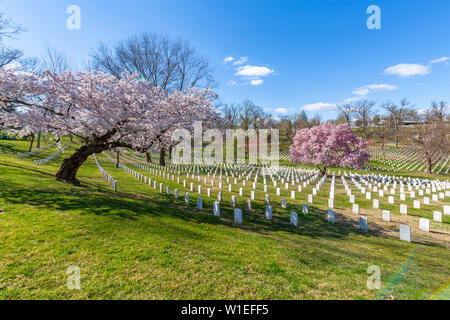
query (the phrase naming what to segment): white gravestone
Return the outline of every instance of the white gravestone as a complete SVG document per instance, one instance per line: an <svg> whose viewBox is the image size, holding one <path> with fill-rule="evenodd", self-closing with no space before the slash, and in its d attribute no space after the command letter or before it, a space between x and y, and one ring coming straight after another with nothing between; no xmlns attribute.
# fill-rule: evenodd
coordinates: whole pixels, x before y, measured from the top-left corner
<svg viewBox="0 0 450 320"><path fill-rule="evenodd" d="M185 200L186 204L189 204L189 194L187 191L185 194Z"/></svg>
<svg viewBox="0 0 450 320"><path fill-rule="evenodd" d="M233 207L236 207L236 196L232 195L231 198L231 203Z"/></svg>
<svg viewBox="0 0 450 320"><path fill-rule="evenodd" d="M312 194L308 194L308 201L309 203L313 203L313 195Z"/></svg>
<svg viewBox="0 0 450 320"><path fill-rule="evenodd" d="M201 211L202 209L203 211L203 204L202 199L203 198L199 197L197 199L197 209Z"/></svg>
<svg viewBox="0 0 450 320"><path fill-rule="evenodd" d="M413 205L414 208L416 209L420 209L420 201L418 200L414 200Z"/></svg>
<svg viewBox="0 0 450 320"><path fill-rule="evenodd" d="M434 211L433 214L433 220L438 222L442 222L442 212L436 211Z"/></svg>
<svg viewBox="0 0 450 320"><path fill-rule="evenodd" d="M366 199L369 200L371 199L371 193L370 192L366 192Z"/></svg>
<svg viewBox="0 0 450 320"><path fill-rule="evenodd" d="M327 221L331 223L334 223L335 219L335 211L334 211L330 209L327 212Z"/></svg>
<svg viewBox="0 0 450 320"><path fill-rule="evenodd" d="M403 214L407 214L407 205L405 204L400 204L400 213Z"/></svg>
<svg viewBox="0 0 450 320"><path fill-rule="evenodd" d="M382 213L382 220L386 222L390 222L390 217L391 215L389 210L383 210Z"/></svg>
<svg viewBox="0 0 450 320"><path fill-rule="evenodd" d="M428 197L424 197L423 200L424 205L429 205L430 203L430 198Z"/></svg>
<svg viewBox="0 0 450 320"><path fill-rule="evenodd" d="M265 195L265 200L266 204L269 204L270 202L270 195L268 194Z"/></svg>
<svg viewBox="0 0 450 320"><path fill-rule="evenodd" d="M242 213L241 209L235 208L234 211L234 222L237 224L242 224Z"/></svg>
<svg viewBox="0 0 450 320"><path fill-rule="evenodd" d="M269 205L267 205L266 208L266 219L271 220L272 220L272 207Z"/></svg>
<svg viewBox="0 0 450 320"><path fill-rule="evenodd" d="M351 203L355 203L355 196L354 195L350 195L349 203L350 202Z"/></svg>
<svg viewBox="0 0 450 320"><path fill-rule="evenodd" d="M394 204L394 197L393 196L389 196L388 199L388 203L390 204Z"/></svg>
<svg viewBox="0 0 450 320"><path fill-rule="evenodd" d="M450 207L449 205L445 205L443 206L444 210L444 215L450 215Z"/></svg>
<svg viewBox="0 0 450 320"><path fill-rule="evenodd" d="M247 212L251 213L250 212L252 211L252 207L251 200L246 200L246 208Z"/></svg>
<svg viewBox="0 0 450 320"><path fill-rule="evenodd" d="M328 207L332 209L334 208L334 200L332 199L328 199Z"/></svg>
<svg viewBox="0 0 450 320"><path fill-rule="evenodd" d="M379 200L377 199L373 199L373 208L378 209L379 209Z"/></svg>
<svg viewBox="0 0 450 320"><path fill-rule="evenodd" d="M404 241L411 242L411 230L409 226L401 224L400 227L400 240Z"/></svg>
<svg viewBox="0 0 450 320"><path fill-rule="evenodd" d="M430 220L425 218L420 218L419 221L419 229L423 231L428 232L430 231Z"/></svg>
<svg viewBox="0 0 450 320"><path fill-rule="evenodd" d="M216 216L220 216L220 203L218 201L214 201L213 206L213 214Z"/></svg>
<svg viewBox="0 0 450 320"><path fill-rule="evenodd" d="M368 218L363 216L360 216L359 219L359 229L363 230L364 231L368 231Z"/></svg>
<svg viewBox="0 0 450 320"><path fill-rule="evenodd" d="M302 204L302 213L307 215L308 213L309 215L309 208L308 204Z"/></svg>
<svg viewBox="0 0 450 320"><path fill-rule="evenodd" d="M291 212L290 215L290 223L295 226L298 226L298 216L296 212Z"/></svg>
<svg viewBox="0 0 450 320"><path fill-rule="evenodd" d="M287 208L287 201L284 197L281 202L282 209L283 208Z"/></svg>
<svg viewBox="0 0 450 320"><path fill-rule="evenodd" d="M174 189L174 195L175 199L178 199L179 195L178 194L178 189Z"/></svg>
<svg viewBox="0 0 450 320"><path fill-rule="evenodd" d="M359 214L359 205L357 204L353 204L352 207L352 212L356 214Z"/></svg>

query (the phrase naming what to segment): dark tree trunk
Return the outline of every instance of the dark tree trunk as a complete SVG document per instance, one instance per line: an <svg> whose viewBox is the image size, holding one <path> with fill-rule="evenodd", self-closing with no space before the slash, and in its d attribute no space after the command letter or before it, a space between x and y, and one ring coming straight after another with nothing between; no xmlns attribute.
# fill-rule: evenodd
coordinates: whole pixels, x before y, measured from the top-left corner
<svg viewBox="0 0 450 320"><path fill-rule="evenodd" d="M432 174L432 157L428 155L427 156L427 169L428 173Z"/></svg>
<svg viewBox="0 0 450 320"><path fill-rule="evenodd" d="M120 160L120 151L117 151L116 158L116 168L119 168Z"/></svg>
<svg viewBox="0 0 450 320"><path fill-rule="evenodd" d="M89 156L95 153L99 153L109 149L106 144L102 145L89 145L83 146L79 149L70 157L64 160L56 176L57 180L73 184L79 187L80 183L76 177L77 172L80 166L87 160Z"/></svg>
<svg viewBox="0 0 450 320"><path fill-rule="evenodd" d="M29 147L29 151L27 152L31 152L32 150L33 145L35 137L34 133L33 135L32 133L32 139Z"/></svg>
<svg viewBox="0 0 450 320"><path fill-rule="evenodd" d="M169 150L169 159L172 159L172 146L170 146L168 150Z"/></svg>
<svg viewBox="0 0 450 320"><path fill-rule="evenodd" d="M37 149L40 149L40 143L41 135L41 131L39 131L37 138Z"/></svg>
<svg viewBox="0 0 450 320"><path fill-rule="evenodd" d="M153 162L152 161L151 156L149 152L147 152L146 155L146 161L149 163Z"/></svg>
<svg viewBox="0 0 450 320"><path fill-rule="evenodd" d="M318 166L318 168L322 176L324 176L326 173L326 169L328 168L324 167L322 168Z"/></svg>
<svg viewBox="0 0 450 320"><path fill-rule="evenodd" d="M165 166L165 150L166 149L162 148L160 150L160 161L159 161L161 166Z"/></svg>
<svg viewBox="0 0 450 320"><path fill-rule="evenodd" d="M73 143L73 139L72 134L69 134L69 138L71 143Z"/></svg>
<svg viewBox="0 0 450 320"><path fill-rule="evenodd" d="M395 142L396 148L398 148L399 138L399 129L397 124L395 127Z"/></svg>

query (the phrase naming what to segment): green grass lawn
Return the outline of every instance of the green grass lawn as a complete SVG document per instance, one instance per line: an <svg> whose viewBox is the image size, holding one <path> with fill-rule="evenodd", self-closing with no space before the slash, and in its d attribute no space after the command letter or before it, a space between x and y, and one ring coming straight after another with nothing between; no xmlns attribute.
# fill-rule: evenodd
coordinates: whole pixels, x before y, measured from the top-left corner
<svg viewBox="0 0 450 320"><path fill-rule="evenodd" d="M322 207L313 208L310 216L299 215L299 227L290 226L285 212L274 208L274 222L269 222L262 218L264 205L255 200L253 208L258 213L244 214L244 224L240 226L233 224L232 209L223 205L221 218L212 216L212 200L204 197L204 210L200 212L194 209L195 193L193 193L190 207L186 207L181 195L179 200L164 195L112 165L104 155L99 156L102 166L118 180L118 192L112 191L104 180L91 157L80 169L79 178L84 187L76 187L54 181L54 176L62 160L74 150L70 148L44 167L34 167L32 159L18 160L16 154L27 150L28 142L0 140L0 298L5 299L303 299L408 299L449 298L450 252L443 246L405 243L396 239L360 232L348 226L326 223ZM380 290L369 290L366 285L368 275L365 270L372 265L380 266L382 286ZM67 268L72 265L79 266L81 274L81 290L67 289ZM174 183L156 176L157 181L177 187ZM45 150L46 157L53 153L55 149ZM224 200L229 201L229 195L224 193Z"/></svg>

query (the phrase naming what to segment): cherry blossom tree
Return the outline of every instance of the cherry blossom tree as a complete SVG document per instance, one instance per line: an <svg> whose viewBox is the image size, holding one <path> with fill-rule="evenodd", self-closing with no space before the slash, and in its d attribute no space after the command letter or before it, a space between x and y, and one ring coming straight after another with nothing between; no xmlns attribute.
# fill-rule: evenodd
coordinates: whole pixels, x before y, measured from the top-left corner
<svg viewBox="0 0 450 320"><path fill-rule="evenodd" d="M334 166L362 168L365 162L369 159L369 155L366 151L366 142L362 139L355 136L348 124L342 124L335 126L329 122L318 126L303 129L297 132L294 138L294 142L290 149L290 160L294 162L300 162L315 165L324 176L326 172L327 167Z"/></svg>
<svg viewBox="0 0 450 320"><path fill-rule="evenodd" d="M124 74L120 79L107 73L93 71L73 74L70 70L59 74L47 72L40 74L0 70L0 104L13 104L17 107L15 113L0 112L0 120L5 122L14 133L20 135L31 130L51 133L57 139L69 133L85 142L79 149L63 162L56 176L58 180L68 182L76 185L80 184L76 177L77 171L90 155L117 148L128 148L145 153L155 142L166 143L171 131L180 128L188 127L195 121L211 122L217 118L218 114L214 109L212 102L216 94L209 89L201 90L193 88L184 92L176 91L169 93L147 82L140 81L137 75Z"/></svg>

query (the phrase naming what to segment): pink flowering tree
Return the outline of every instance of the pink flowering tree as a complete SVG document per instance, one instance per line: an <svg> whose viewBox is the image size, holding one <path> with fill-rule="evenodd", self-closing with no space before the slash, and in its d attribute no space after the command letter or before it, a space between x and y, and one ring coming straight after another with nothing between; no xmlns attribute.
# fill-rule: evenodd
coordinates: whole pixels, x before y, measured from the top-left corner
<svg viewBox="0 0 450 320"><path fill-rule="evenodd" d="M324 175L328 166L334 166L362 168L369 158L369 154L366 151L366 142L362 139L355 136L348 124L342 124L335 126L329 122L322 125L303 129L297 132L294 138L294 143L290 147L290 160L294 162L302 162L300 163L315 165L320 171Z"/></svg>
<svg viewBox="0 0 450 320"><path fill-rule="evenodd" d="M180 128L188 127L195 121L211 122L219 117L212 104L216 94L210 90L191 89L183 92L177 91L169 94L147 82L140 81L136 75L125 75L120 79L106 73L98 72L82 72L75 75L70 71L59 74L48 73L40 74L14 72L10 70L0 70L0 105L11 104L15 106L15 112L0 111L0 120L8 126L14 134L22 135L31 130L51 133L57 138L70 134L81 139L84 143L79 149L63 162L56 176L58 180L80 185L76 175L79 168L90 155L117 148L130 148L139 152L147 152L155 142L166 143L171 131Z"/></svg>

